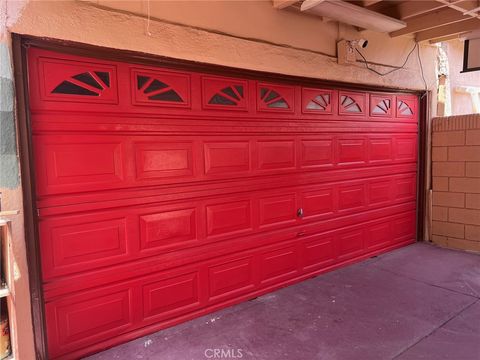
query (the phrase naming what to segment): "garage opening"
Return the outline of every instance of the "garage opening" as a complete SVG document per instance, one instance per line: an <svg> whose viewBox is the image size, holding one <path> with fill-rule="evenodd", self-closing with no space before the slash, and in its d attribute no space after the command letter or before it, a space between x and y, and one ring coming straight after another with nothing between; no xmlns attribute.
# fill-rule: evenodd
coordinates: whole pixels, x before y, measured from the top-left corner
<svg viewBox="0 0 480 360"><path fill-rule="evenodd" d="M72 55L31 47L28 51L29 100L43 294L49 357L53 359L76 358L308 278L319 273L416 241L418 98L412 94L362 91L341 87L318 87L217 74L158 67Z"/></svg>

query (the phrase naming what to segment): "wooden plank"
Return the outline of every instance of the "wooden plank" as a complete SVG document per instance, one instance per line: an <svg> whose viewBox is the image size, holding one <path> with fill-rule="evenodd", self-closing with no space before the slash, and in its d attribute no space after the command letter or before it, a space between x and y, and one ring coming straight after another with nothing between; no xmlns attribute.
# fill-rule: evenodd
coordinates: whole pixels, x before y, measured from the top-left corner
<svg viewBox="0 0 480 360"><path fill-rule="evenodd" d="M17 214L19 214L19 210L8 210L4 211L0 211L0 216L19 215Z"/></svg>
<svg viewBox="0 0 480 360"><path fill-rule="evenodd" d="M298 2L300 0L273 0L273 4L274 8L279 9L283 9L294 4Z"/></svg>
<svg viewBox="0 0 480 360"><path fill-rule="evenodd" d="M363 0L362 3L362 4L364 7L368 7L376 4L382 1L383 0Z"/></svg>
<svg viewBox="0 0 480 360"><path fill-rule="evenodd" d="M416 35L416 39L418 42L455 35L466 32L475 30L480 29L480 19L475 18L471 18L463 21L457 22L450 24L442 26L419 32Z"/></svg>
<svg viewBox="0 0 480 360"><path fill-rule="evenodd" d="M448 8L438 10L406 20L407 26L404 28L390 33L391 38L403 35L411 34L433 28L450 24L468 19L469 17L456 10ZM467 10L476 6L476 1L474 2L467 2L461 4Z"/></svg>
<svg viewBox="0 0 480 360"><path fill-rule="evenodd" d="M395 8L395 10L397 17L403 20L427 13L432 11L441 9L446 7L446 5L436 1L406 1L398 4Z"/></svg>
<svg viewBox="0 0 480 360"><path fill-rule="evenodd" d="M458 39L463 35L467 33L461 33L459 34L453 35L437 38L436 38L429 40L430 45L431 44L435 44L441 42L449 41L451 40Z"/></svg>

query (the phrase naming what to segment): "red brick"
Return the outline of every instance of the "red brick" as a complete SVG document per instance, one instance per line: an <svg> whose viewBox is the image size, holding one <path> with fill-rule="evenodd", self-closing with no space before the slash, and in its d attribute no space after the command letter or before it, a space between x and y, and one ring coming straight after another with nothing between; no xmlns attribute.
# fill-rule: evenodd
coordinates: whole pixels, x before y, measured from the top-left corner
<svg viewBox="0 0 480 360"><path fill-rule="evenodd" d="M480 209L480 194L466 194L466 208L475 209Z"/></svg>
<svg viewBox="0 0 480 360"><path fill-rule="evenodd" d="M465 131L449 131L447 132L434 132L432 136L432 146L446 146L465 145Z"/></svg>
<svg viewBox="0 0 480 360"><path fill-rule="evenodd" d="M442 246L447 246L447 240L448 238L444 236L436 235L431 235L431 241L436 244Z"/></svg>
<svg viewBox="0 0 480 360"><path fill-rule="evenodd" d="M449 181L449 190L455 192L476 193L480 193L480 178L450 178Z"/></svg>
<svg viewBox="0 0 480 360"><path fill-rule="evenodd" d="M466 225L465 228L465 238L470 240L479 241L480 241L480 226L468 225Z"/></svg>
<svg viewBox="0 0 480 360"><path fill-rule="evenodd" d="M433 194L433 205L440 206L452 207L456 207L463 208L465 205L465 194L461 193L443 192L434 191Z"/></svg>
<svg viewBox="0 0 480 360"><path fill-rule="evenodd" d="M448 185L448 177L433 177L432 182L432 189L435 191L447 191L449 190Z"/></svg>
<svg viewBox="0 0 480 360"><path fill-rule="evenodd" d="M448 237L447 243L449 248L465 250L474 251L480 251L480 242L461 239L453 238Z"/></svg>
<svg viewBox="0 0 480 360"><path fill-rule="evenodd" d="M448 208L444 207L434 206L432 208L432 218L433 220L446 221L448 220Z"/></svg>
<svg viewBox="0 0 480 360"><path fill-rule="evenodd" d="M433 147L432 150L432 161L447 161L447 147Z"/></svg>
<svg viewBox="0 0 480 360"><path fill-rule="evenodd" d="M480 130L476 129L471 129L473 130L467 130L466 133L466 144L469 145L480 145Z"/></svg>
<svg viewBox="0 0 480 360"><path fill-rule="evenodd" d="M469 177L480 177L480 162L467 162L466 165L466 176Z"/></svg>
<svg viewBox="0 0 480 360"><path fill-rule="evenodd" d="M433 176L448 176L461 177L465 176L465 162L433 162L432 166L432 170Z"/></svg>
<svg viewBox="0 0 480 360"><path fill-rule="evenodd" d="M480 225L480 210L468 209L462 209L450 208L449 210L448 219L450 222L475 225Z"/></svg>
<svg viewBox="0 0 480 360"><path fill-rule="evenodd" d="M457 146L453 147L448 147L448 161L480 161L480 146Z"/></svg>
<svg viewBox="0 0 480 360"><path fill-rule="evenodd" d="M436 221L432 221L432 234L436 235L440 235L450 237L460 238L464 238L464 225L455 223Z"/></svg>

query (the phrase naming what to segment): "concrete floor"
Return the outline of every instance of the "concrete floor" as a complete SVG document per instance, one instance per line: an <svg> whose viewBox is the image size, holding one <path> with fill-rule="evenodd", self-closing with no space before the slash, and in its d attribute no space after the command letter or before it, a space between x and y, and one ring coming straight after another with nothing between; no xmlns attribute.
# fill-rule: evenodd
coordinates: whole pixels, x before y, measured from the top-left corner
<svg viewBox="0 0 480 360"><path fill-rule="evenodd" d="M408 360L427 359L480 360L480 256L418 243L312 279L180 325L127 343L89 357L90 360L122 359L195 360L216 359L275 360L283 359L292 360L366 360L385 359ZM214 349L223 349L224 353L214 353Z"/></svg>

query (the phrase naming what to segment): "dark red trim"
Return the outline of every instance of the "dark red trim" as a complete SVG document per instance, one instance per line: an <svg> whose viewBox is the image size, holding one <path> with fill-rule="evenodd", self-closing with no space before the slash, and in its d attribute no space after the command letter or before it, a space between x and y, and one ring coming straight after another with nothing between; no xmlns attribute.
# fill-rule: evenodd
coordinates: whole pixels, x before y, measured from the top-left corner
<svg viewBox="0 0 480 360"><path fill-rule="evenodd" d="M418 135L419 142L418 147L419 154L418 152L417 187L417 241L423 241L426 209L426 169L428 165L426 156L427 150L427 123L429 92L425 91L420 97L419 102L419 121L418 126L419 130Z"/></svg>
<svg viewBox="0 0 480 360"><path fill-rule="evenodd" d="M16 34L12 34L13 59L15 87L17 106L17 124L19 135L19 150L23 196L24 225L31 301L36 359L41 360L47 359L46 337L43 302L43 293L41 283L41 275L40 256L38 243L37 212L35 206L35 175L33 171L32 140L28 107L29 101L28 90L26 50L21 36Z"/></svg>

